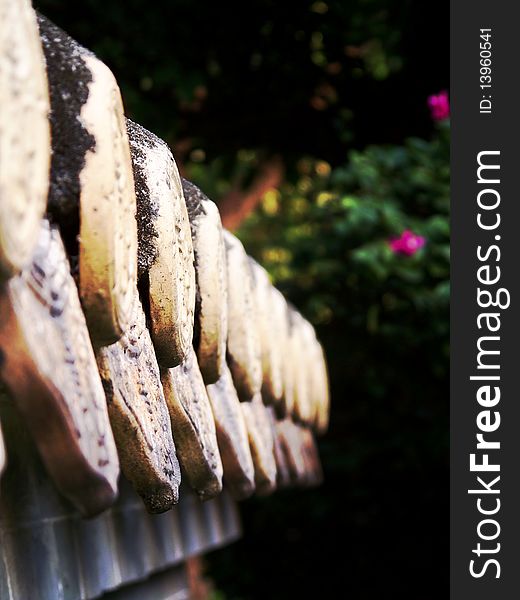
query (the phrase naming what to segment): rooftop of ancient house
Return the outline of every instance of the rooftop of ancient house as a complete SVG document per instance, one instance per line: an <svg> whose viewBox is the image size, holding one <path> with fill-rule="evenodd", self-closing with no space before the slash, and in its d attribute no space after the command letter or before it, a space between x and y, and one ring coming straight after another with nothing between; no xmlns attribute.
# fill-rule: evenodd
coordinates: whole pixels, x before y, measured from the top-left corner
<svg viewBox="0 0 520 600"><path fill-rule="evenodd" d="M241 535L238 502L252 495L271 495L281 488L317 486L323 478L314 437L327 429L329 400L325 356L312 327L271 283L267 272L249 257L237 237L223 229L217 205L192 183L181 179L168 144L125 117L117 81L106 66L43 16L35 14L28 0L2 1L0 48L0 379L0 599L187 598L189 558L230 543Z"/></svg>

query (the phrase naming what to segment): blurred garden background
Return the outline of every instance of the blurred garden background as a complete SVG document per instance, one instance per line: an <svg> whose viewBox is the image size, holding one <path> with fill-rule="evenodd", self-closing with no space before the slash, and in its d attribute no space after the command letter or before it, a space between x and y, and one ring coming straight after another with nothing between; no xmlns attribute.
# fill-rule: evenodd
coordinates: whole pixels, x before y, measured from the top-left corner
<svg viewBox="0 0 520 600"><path fill-rule="evenodd" d="M213 598L224 600L311 598L393 598L423 600L447 594L448 572L449 139L449 110L446 93L449 82L449 3L402 0L254 0L220 3L209 0L126 0L120 3L103 0L36 0L34 6L109 64L121 87L128 115L168 141L184 175L199 185L220 207L226 224L244 241L247 250L269 270L274 282L315 326L327 352L331 375L332 415L329 433L319 441L326 481L318 490L277 492L273 497L242 502L243 540L206 557L206 572L214 583Z"/></svg>

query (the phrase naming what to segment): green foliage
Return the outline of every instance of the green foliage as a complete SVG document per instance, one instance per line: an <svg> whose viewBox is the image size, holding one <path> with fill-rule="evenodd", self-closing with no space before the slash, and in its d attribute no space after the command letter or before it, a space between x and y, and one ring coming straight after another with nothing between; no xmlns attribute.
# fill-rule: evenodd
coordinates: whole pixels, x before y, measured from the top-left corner
<svg viewBox="0 0 520 600"><path fill-rule="evenodd" d="M408 139L404 146L372 146L363 151L352 151L345 166L332 169L322 161L300 160L298 180L267 193L259 210L247 220L239 233L249 251L269 270L275 283L295 302L312 322L326 330L329 325L340 329L348 344L347 356L354 352L360 361L373 362L364 350L369 339L390 349L394 346L393 358L409 351L412 346L432 345L431 367L439 377L446 373L449 291L449 125L443 123L432 140ZM426 238L426 246L411 257L391 251L389 240L400 235L406 228Z"/></svg>

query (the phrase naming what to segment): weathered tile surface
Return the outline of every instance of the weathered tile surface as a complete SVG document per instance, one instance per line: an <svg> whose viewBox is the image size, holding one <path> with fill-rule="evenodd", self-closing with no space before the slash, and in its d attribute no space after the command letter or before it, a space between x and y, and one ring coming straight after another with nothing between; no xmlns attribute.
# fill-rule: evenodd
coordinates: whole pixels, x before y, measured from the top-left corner
<svg viewBox="0 0 520 600"><path fill-rule="evenodd" d="M127 120L127 127L131 149L137 204L138 240L138 269L140 278L147 273L143 292L148 295L151 333L159 364L164 368L174 367L185 359L192 345L195 303L195 281L194 258L190 226L179 173L171 152L166 143L153 134L134 122Z"/></svg>
<svg viewBox="0 0 520 600"><path fill-rule="evenodd" d="M318 433L322 435L327 432L330 416L330 396L328 374L325 354L322 346L318 343L317 354L317 378L315 386L315 395L317 403L316 428Z"/></svg>
<svg viewBox="0 0 520 600"><path fill-rule="evenodd" d="M286 359L289 362L293 372L294 398L294 403L292 413L293 418L299 422L306 423L310 420L312 413L309 384L309 350L305 334L305 322L301 314L292 307L289 307L289 352Z"/></svg>
<svg viewBox="0 0 520 600"><path fill-rule="evenodd" d="M311 429L305 427L301 427L300 430L302 441L303 451L305 459L307 472L306 483L309 486L316 486L321 484L323 480L323 472L320 459L319 454L314 435Z"/></svg>
<svg viewBox="0 0 520 600"><path fill-rule="evenodd" d="M93 514L107 508L115 499L119 469L119 462L109 421L105 399L91 343L75 285L58 231L43 220L31 265L10 280L0 295L0 346L4 359L0 367L0 375L8 387L32 434L47 468L61 491L86 514Z"/></svg>
<svg viewBox="0 0 520 600"><path fill-rule="evenodd" d="M282 451L288 468L290 479L292 485L304 485L307 479L307 466L306 457L303 450L302 437L300 431L300 427L293 422L290 417L276 422L276 430Z"/></svg>
<svg viewBox="0 0 520 600"><path fill-rule="evenodd" d="M183 471L192 488L204 499L216 496L222 489L223 466L217 442L215 422L207 391L199 368L195 351L191 349L185 361L180 365L162 372L163 387L171 418L172 428L179 458Z"/></svg>
<svg viewBox="0 0 520 600"><path fill-rule="evenodd" d="M48 120L49 100L43 57L35 15L29 0L2 0L0 6L0 153L0 280L19 272L30 260L46 205L49 176L50 154L50 133Z"/></svg>
<svg viewBox="0 0 520 600"><path fill-rule="evenodd" d="M100 349L98 353L98 364L106 395L110 419L116 442L123 472L141 496L149 511L156 513L170 509L178 500L178 490L180 483L180 471L173 439L169 413L161 383L159 368L141 304L136 300L133 313L133 318L127 331L117 343Z"/></svg>
<svg viewBox="0 0 520 600"><path fill-rule="evenodd" d="M249 443L255 471L255 479L256 493L260 495L266 495L272 493L276 488L277 470L274 453L274 442L271 424L269 418L266 407L263 403L260 394L257 394L251 402L245 402L240 404L244 417L248 433Z"/></svg>
<svg viewBox="0 0 520 600"><path fill-rule="evenodd" d="M46 61L51 100L51 127L52 153L49 209L55 221L59 223L69 253L79 261L79 284L81 300L93 342L96 346L114 343L126 329L130 321L137 288L137 226L135 218L136 204L129 146L120 91L111 71L90 52L83 48L44 17L39 16L40 33Z"/></svg>
<svg viewBox="0 0 520 600"><path fill-rule="evenodd" d="M253 284L249 261L242 244L234 235L225 231L224 236L227 258L228 288L228 331L227 350L228 364L238 396L241 401L249 401L261 390L262 378L261 353L260 342L258 334L253 291Z"/></svg>
<svg viewBox="0 0 520 600"><path fill-rule="evenodd" d="M269 406L267 408L267 414L271 428L271 432L273 439L273 452L276 466L277 474L276 484L279 489L288 488L291 484L289 468L276 423L277 423L277 419L275 411L273 407Z"/></svg>
<svg viewBox="0 0 520 600"><path fill-rule="evenodd" d="M210 399L216 426L218 445L224 469L224 483L236 499L246 498L252 494L255 488L254 477L254 467L250 450L247 430L237 393L233 385L231 373L225 364L223 373L217 383L207 386L208 395Z"/></svg>
<svg viewBox="0 0 520 600"><path fill-rule="evenodd" d="M228 320L227 293L227 262L220 216L216 205L193 184L183 178L182 184L190 221L195 258L195 266L197 287L196 300L196 314L194 342L201 371L206 384L215 383L220 377L226 352Z"/></svg>
<svg viewBox="0 0 520 600"><path fill-rule="evenodd" d="M281 401L283 392L282 363L282 346L274 312L272 287L267 272L256 261L249 259L253 278L254 301L256 308L256 325L260 342L262 366L262 399L268 404L277 404Z"/></svg>

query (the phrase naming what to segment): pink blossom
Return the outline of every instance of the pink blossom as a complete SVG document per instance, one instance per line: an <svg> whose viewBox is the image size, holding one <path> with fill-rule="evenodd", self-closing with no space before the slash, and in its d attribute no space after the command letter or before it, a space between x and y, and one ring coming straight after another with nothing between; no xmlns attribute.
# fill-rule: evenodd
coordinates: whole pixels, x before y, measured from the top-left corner
<svg viewBox="0 0 520 600"><path fill-rule="evenodd" d="M409 230L405 230L399 238L389 241L390 247L394 253L399 253L408 256L412 255L425 245L426 241L424 237L415 234Z"/></svg>
<svg viewBox="0 0 520 600"><path fill-rule="evenodd" d="M435 121L442 121L448 119L450 115L450 107L449 103L448 92L445 90L436 95L432 95L428 97L428 105L430 109L432 118Z"/></svg>

